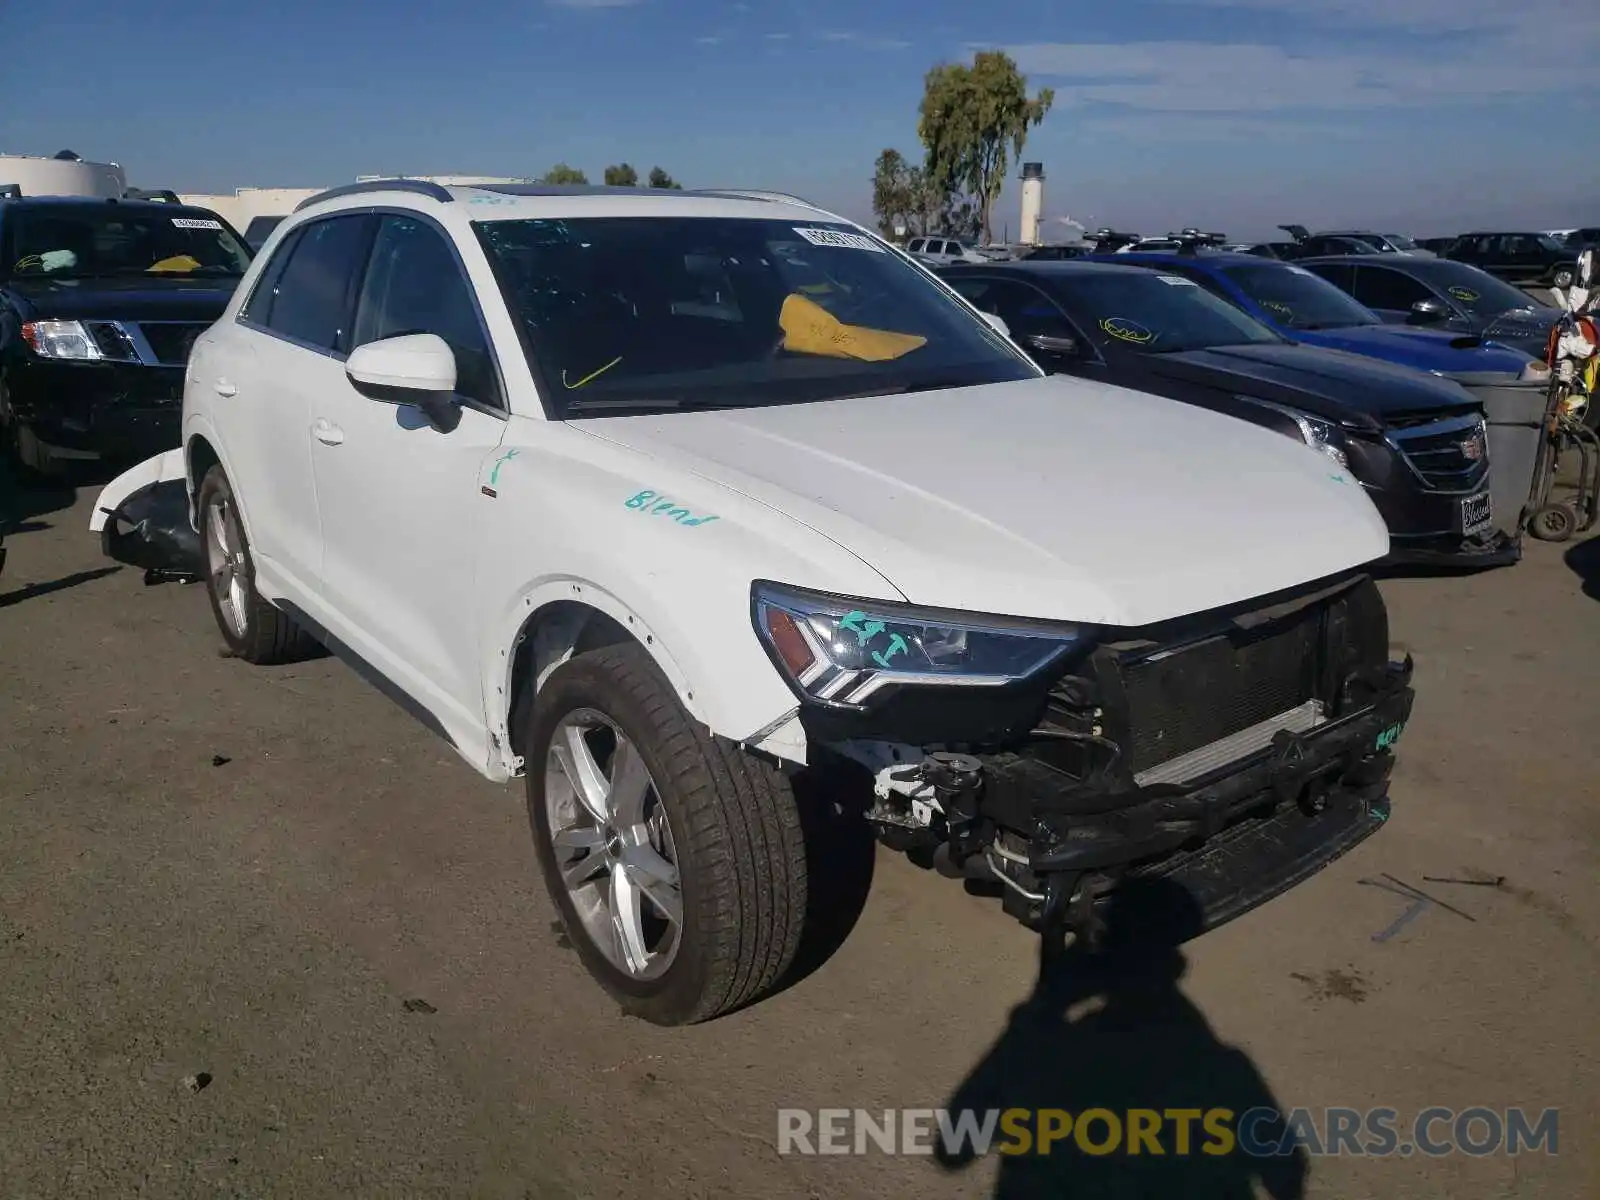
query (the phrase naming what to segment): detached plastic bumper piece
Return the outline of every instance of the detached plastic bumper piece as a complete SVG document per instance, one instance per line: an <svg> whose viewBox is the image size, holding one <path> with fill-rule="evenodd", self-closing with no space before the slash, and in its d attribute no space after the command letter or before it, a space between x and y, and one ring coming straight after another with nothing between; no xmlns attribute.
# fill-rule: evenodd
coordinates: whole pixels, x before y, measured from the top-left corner
<svg viewBox="0 0 1600 1200"><path fill-rule="evenodd" d="M155 482L136 490L108 512L101 534L102 551L113 560L144 569L146 584L171 581L194 582L204 577L204 561L200 538L191 524L186 486L182 479Z"/></svg>

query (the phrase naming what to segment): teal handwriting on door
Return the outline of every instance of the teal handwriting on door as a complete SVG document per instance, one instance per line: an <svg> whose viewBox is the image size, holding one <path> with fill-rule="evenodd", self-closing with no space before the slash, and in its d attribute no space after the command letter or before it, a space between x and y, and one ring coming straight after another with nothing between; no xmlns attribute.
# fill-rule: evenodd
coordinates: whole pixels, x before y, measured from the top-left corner
<svg viewBox="0 0 1600 1200"><path fill-rule="evenodd" d="M647 511L651 515L662 515L682 526L694 527L718 520L716 515L693 516L690 509L681 505L677 501L663 497L653 490L646 489L638 492L624 502L626 508L636 511Z"/></svg>
<svg viewBox="0 0 1600 1200"><path fill-rule="evenodd" d="M1391 725L1378 734L1376 741L1375 748L1379 750L1391 749L1397 741L1404 727L1404 722Z"/></svg>

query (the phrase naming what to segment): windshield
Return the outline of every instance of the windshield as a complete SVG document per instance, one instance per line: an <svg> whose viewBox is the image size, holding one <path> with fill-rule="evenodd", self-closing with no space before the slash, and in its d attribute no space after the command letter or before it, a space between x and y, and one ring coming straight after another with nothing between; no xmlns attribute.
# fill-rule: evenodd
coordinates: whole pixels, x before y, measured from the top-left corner
<svg viewBox="0 0 1600 1200"><path fill-rule="evenodd" d="M1072 316L1102 344L1159 354L1228 345L1280 343L1283 339L1266 325L1182 276L1144 272L1122 274L1112 272L1058 277L1056 289Z"/></svg>
<svg viewBox="0 0 1600 1200"><path fill-rule="evenodd" d="M563 416L618 415L634 411L758 406L1001 382L1036 376L1026 359L956 298L882 243L846 226L755 219L628 217L480 222L475 227L492 260L508 305L524 327L535 366Z"/></svg>
<svg viewBox="0 0 1600 1200"><path fill-rule="evenodd" d="M1223 273L1276 321L1290 328L1308 330L1380 324L1377 316L1338 288L1300 266L1260 264L1225 267Z"/></svg>
<svg viewBox="0 0 1600 1200"><path fill-rule="evenodd" d="M1456 264L1443 261L1430 269L1424 278L1445 293L1458 305L1476 317L1488 318L1516 309L1531 309L1537 307L1536 302L1525 293L1488 273L1465 264Z"/></svg>
<svg viewBox="0 0 1600 1200"><path fill-rule="evenodd" d="M1541 234L1533 235L1535 241L1545 250L1563 254L1567 253L1569 248L1559 239L1551 235Z"/></svg>
<svg viewBox="0 0 1600 1200"><path fill-rule="evenodd" d="M10 272L19 277L79 278L151 274L175 275L242 276L250 264L250 253L217 216L205 210L169 207L131 208L108 203L101 205L21 207L6 221L11 237L8 252Z"/></svg>

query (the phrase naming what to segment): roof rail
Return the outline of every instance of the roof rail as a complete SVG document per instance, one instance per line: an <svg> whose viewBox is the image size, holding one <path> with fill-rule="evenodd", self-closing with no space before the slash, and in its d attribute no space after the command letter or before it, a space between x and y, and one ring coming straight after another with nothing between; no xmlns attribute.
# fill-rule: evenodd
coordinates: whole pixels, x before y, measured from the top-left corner
<svg viewBox="0 0 1600 1200"><path fill-rule="evenodd" d="M753 189L723 188L690 189L690 194L716 198L729 198L763 200L772 202L789 203L822 211L821 207L813 202L791 194L776 191Z"/></svg>
<svg viewBox="0 0 1600 1200"><path fill-rule="evenodd" d="M134 200L154 201L178 204L182 203L181 198L174 191L167 189L146 189L129 187L123 192L123 199Z"/></svg>
<svg viewBox="0 0 1600 1200"><path fill-rule="evenodd" d="M388 180L373 180L337 186L309 197L297 204L294 211L298 212L315 204L334 198L363 194L390 192L406 192L422 195L443 203L451 203L454 197L444 186L433 182L415 179L399 178Z"/></svg>

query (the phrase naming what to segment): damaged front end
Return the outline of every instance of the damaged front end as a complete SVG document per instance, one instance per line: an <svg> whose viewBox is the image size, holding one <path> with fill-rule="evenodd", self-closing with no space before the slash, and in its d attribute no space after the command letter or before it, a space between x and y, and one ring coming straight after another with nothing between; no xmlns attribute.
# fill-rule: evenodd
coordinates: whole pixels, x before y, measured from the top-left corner
<svg viewBox="0 0 1600 1200"><path fill-rule="evenodd" d="M1388 818L1392 748L1410 714L1412 661L1390 662L1386 610L1373 580L1359 573L1230 609L1136 630L1064 630L1053 653L1046 653L1046 628L1009 635L1039 639L988 651L988 675L948 675L932 686L908 647L928 630L926 613L909 626L890 613L847 613L831 624L791 605L787 627L758 592L757 621L774 656L807 699L800 712L809 743L858 764L874 776L869 816L884 840L954 877L999 884L1006 909L1035 929L1069 932L1092 945L1100 935L1108 897L1124 883L1159 878L1188 890L1209 928L1293 886L1374 832ZM843 683L818 661L849 657L864 628L869 662L906 671L845 669ZM897 635L909 650L884 654ZM795 672L814 649L816 662Z"/></svg>
<svg viewBox="0 0 1600 1200"><path fill-rule="evenodd" d="M101 491L90 522L90 530L100 534L103 553L113 560L144 569L144 583L195 582L204 576L202 544L193 523L181 450L172 450L148 459L116 478Z"/></svg>

